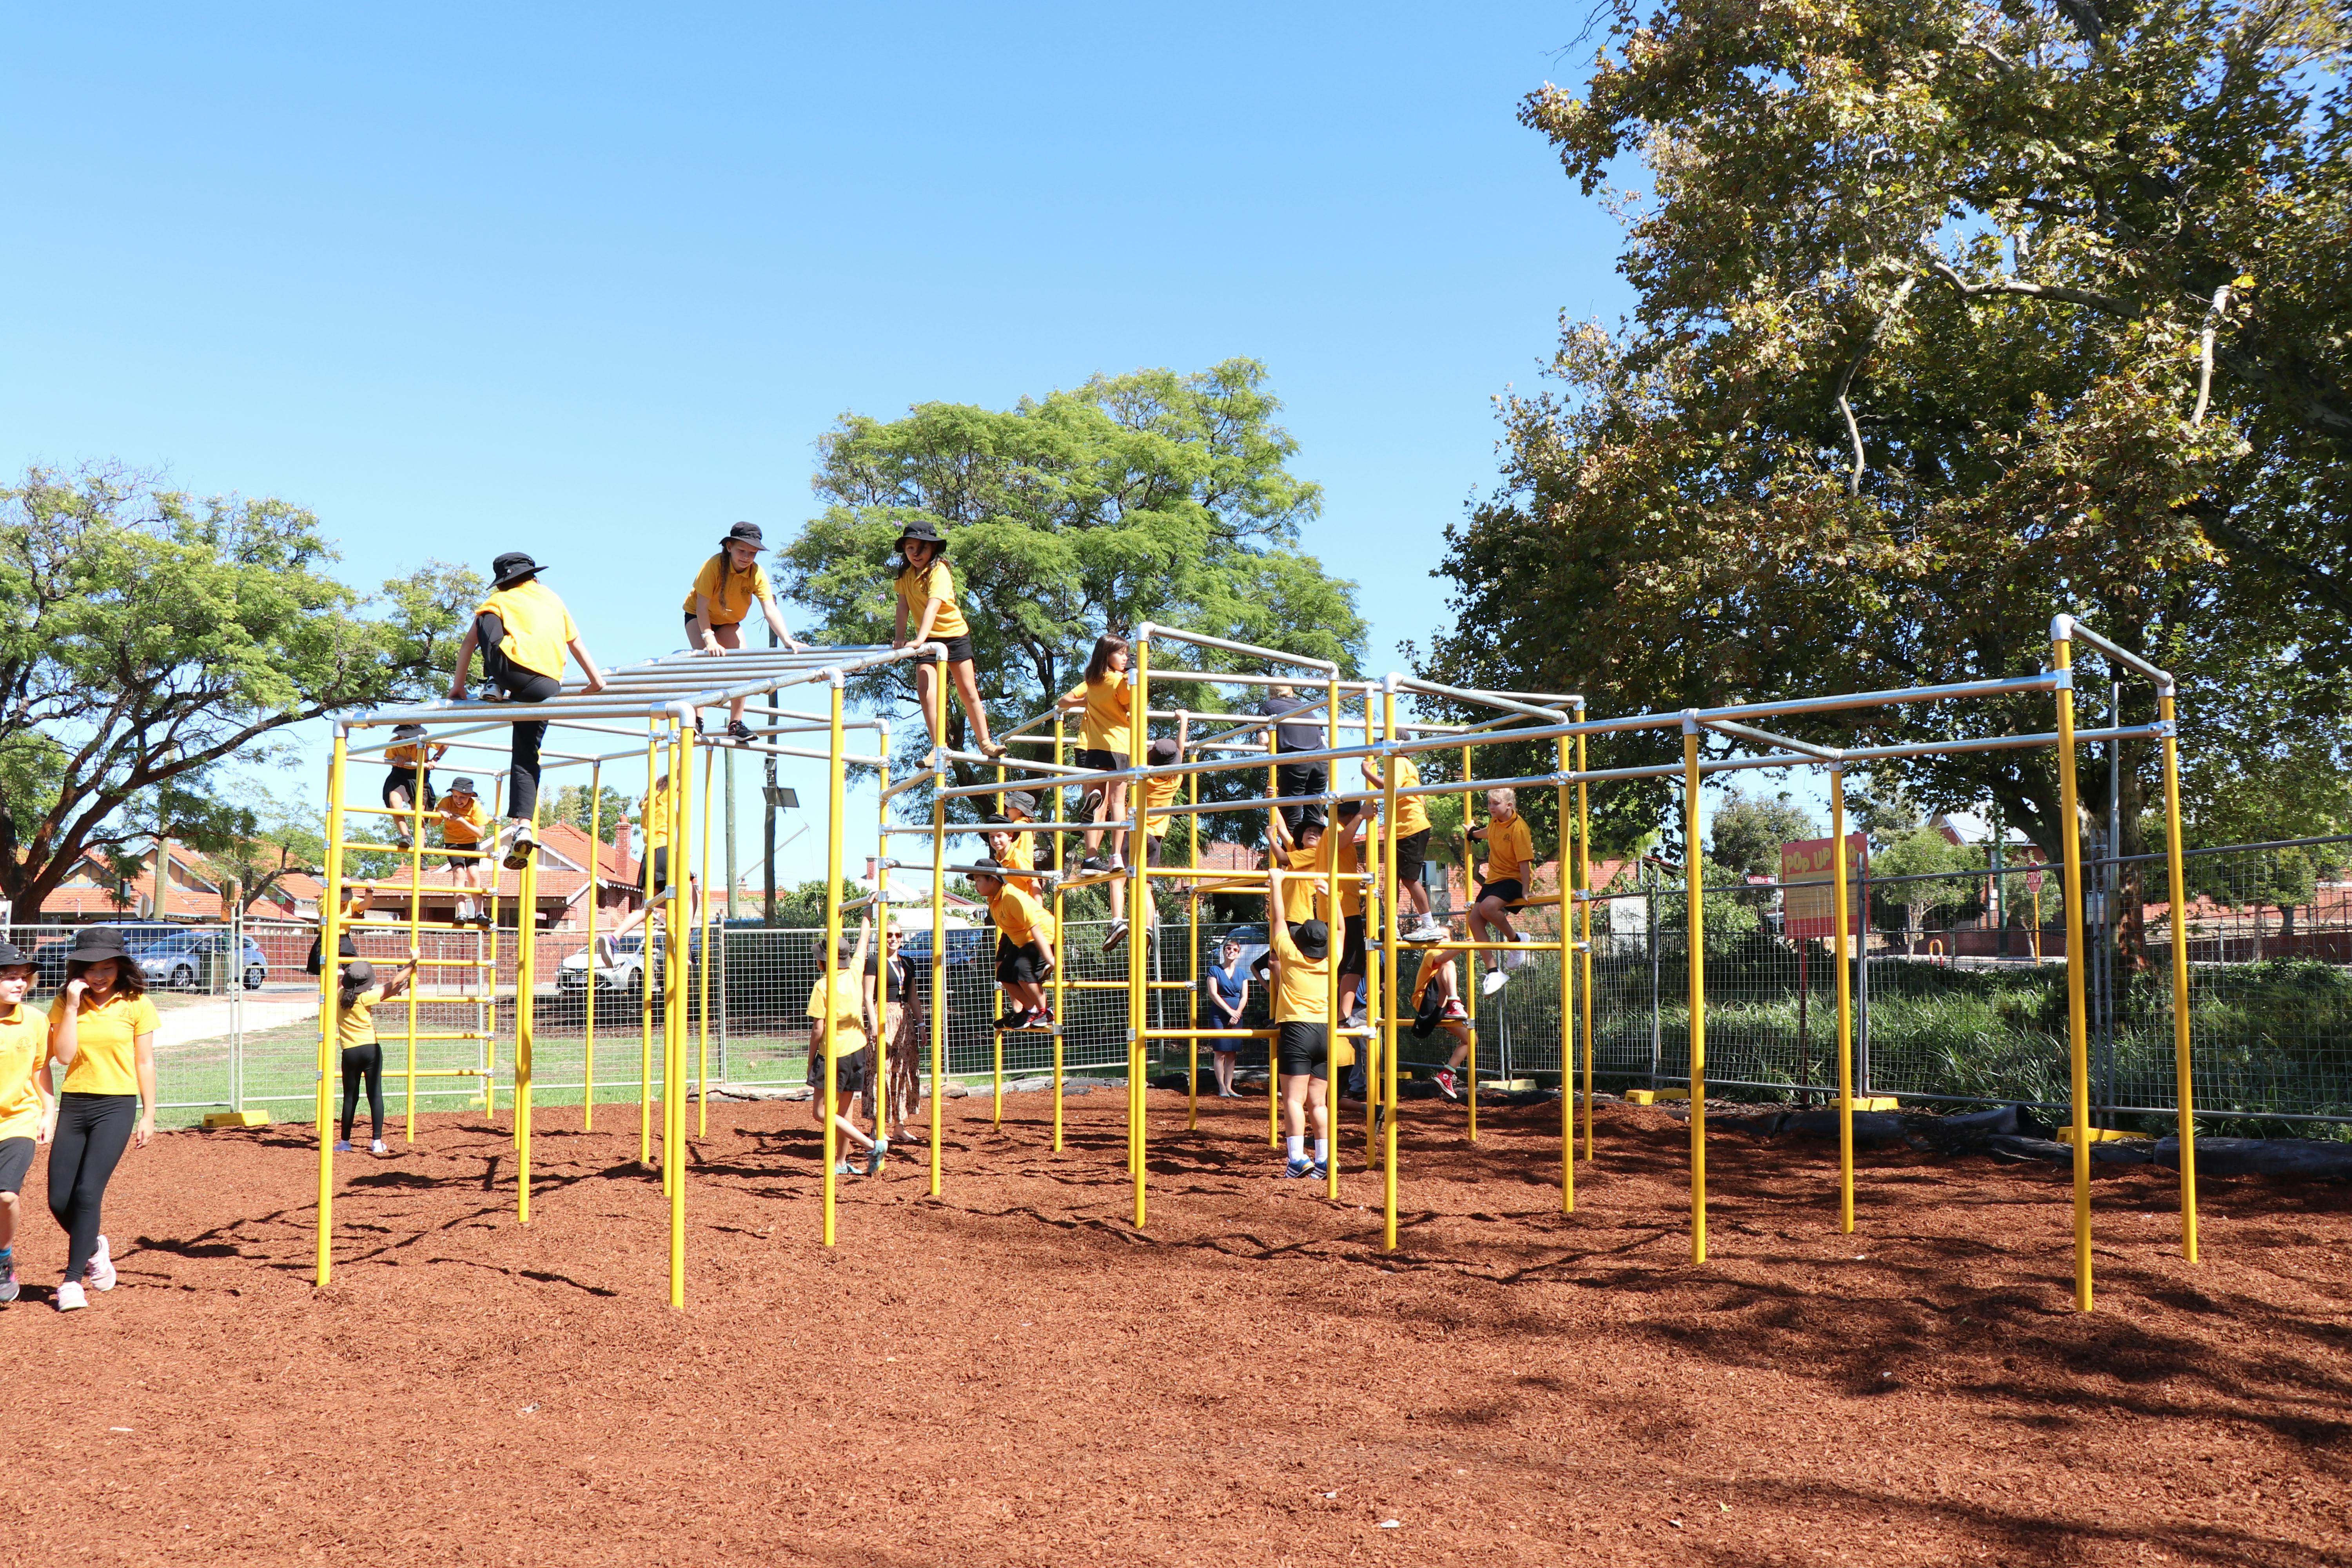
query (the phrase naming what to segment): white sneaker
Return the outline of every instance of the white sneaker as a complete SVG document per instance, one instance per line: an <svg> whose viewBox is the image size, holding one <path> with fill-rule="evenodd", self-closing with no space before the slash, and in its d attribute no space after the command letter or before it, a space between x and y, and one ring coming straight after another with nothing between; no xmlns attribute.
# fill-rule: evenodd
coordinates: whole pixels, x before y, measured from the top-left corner
<svg viewBox="0 0 2352 1568"><path fill-rule="evenodd" d="M608 969L616 966L617 961L612 937L601 934L595 941L595 960L598 967Z"/></svg>
<svg viewBox="0 0 2352 1568"><path fill-rule="evenodd" d="M530 825L527 820L517 819L513 822L502 864L506 868L520 870L528 865L536 847L535 837Z"/></svg>
<svg viewBox="0 0 2352 1568"><path fill-rule="evenodd" d="M81 1310L88 1304L83 1286L77 1281L65 1281L58 1287L54 1300L56 1310L62 1312Z"/></svg>
<svg viewBox="0 0 2352 1568"><path fill-rule="evenodd" d="M372 1141L370 1152L373 1154L380 1155L387 1154L389 1151L386 1143L383 1140L379 1139Z"/></svg>
<svg viewBox="0 0 2352 1568"><path fill-rule="evenodd" d="M1448 927L1433 920L1425 920L1402 934L1402 940L1416 942L1425 942L1444 941L1448 933Z"/></svg>
<svg viewBox="0 0 2352 1568"><path fill-rule="evenodd" d="M96 1251L85 1267L84 1277L90 1288L102 1292L112 1290L117 1282L117 1271L110 1258L110 1251L107 1237L101 1234L98 1238Z"/></svg>
<svg viewBox="0 0 2352 1568"><path fill-rule="evenodd" d="M1481 995L1493 996L1503 989L1507 983L1507 976L1502 969L1494 969L1489 971L1481 984Z"/></svg>

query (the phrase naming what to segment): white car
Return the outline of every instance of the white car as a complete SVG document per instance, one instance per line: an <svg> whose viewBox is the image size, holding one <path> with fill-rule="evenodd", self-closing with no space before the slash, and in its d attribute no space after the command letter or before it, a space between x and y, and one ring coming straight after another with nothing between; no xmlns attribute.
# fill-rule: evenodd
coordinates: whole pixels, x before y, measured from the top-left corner
<svg viewBox="0 0 2352 1568"><path fill-rule="evenodd" d="M610 966L594 966L593 951L586 949L563 958L558 965L557 983L559 990L585 990L592 966L599 990L617 990L634 994L642 984L645 960L643 933L636 933L609 942L615 960Z"/></svg>

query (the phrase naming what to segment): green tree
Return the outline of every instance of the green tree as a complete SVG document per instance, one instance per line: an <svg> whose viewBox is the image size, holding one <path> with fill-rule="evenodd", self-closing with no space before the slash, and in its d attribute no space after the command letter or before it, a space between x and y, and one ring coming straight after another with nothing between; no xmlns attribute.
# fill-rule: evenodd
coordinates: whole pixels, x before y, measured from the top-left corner
<svg viewBox="0 0 2352 1568"><path fill-rule="evenodd" d="M238 909L248 910L295 873L323 874L325 837L318 813L309 806L287 804L265 791L253 791L247 803L260 823L256 834L234 839L206 856L212 868L236 883Z"/></svg>
<svg viewBox="0 0 2352 1568"><path fill-rule="evenodd" d="M1950 843L1938 829L1922 825L1903 834L1872 856L1868 868L1874 895L1906 909L1906 930L1920 930L1928 913L1960 907L1981 891L1982 879L1963 874L1980 868L1979 857L1967 847Z"/></svg>
<svg viewBox="0 0 2352 1568"><path fill-rule="evenodd" d="M2189 747L2221 760L2215 774L2259 783L2280 765L2272 713L2321 732L2318 752L2343 761L2352 640L2352 397L2345 385L2352 322L2352 165L2341 77L2343 8L2260 0L1926 0L1640 9L1612 0L1612 40L1582 94L1545 86L1521 110L1588 195L1604 192L1630 226L1622 266L1640 303L1620 331L1565 323L1549 390L1504 400L1505 484L1448 536L1456 620L1433 645L1426 668L1454 683L1581 690L1601 714L2030 673L2047 654L2046 621L2068 610L2179 674ZM2051 754L2009 750L1886 767L1931 807L1995 806L2055 860L2063 832ZM1782 721L1801 737L1852 744L2051 728L2051 700L2041 696L1969 708L1884 708ZM1680 738L1660 731L1597 741L1596 766L1672 761ZM2121 816L2136 826L2156 766L2152 745L2129 752ZM2084 718L2105 719L2104 672L2085 659ZM1656 816L1669 785L1618 785ZM2085 801L2104 816L2104 769L2085 772ZM2143 688L2122 717L2152 718Z"/></svg>
<svg viewBox="0 0 2352 1568"><path fill-rule="evenodd" d="M1727 788L1711 823L1711 858L1737 874L1779 877L1783 843L1822 837L1811 817L1784 792L1771 800L1734 786Z"/></svg>
<svg viewBox="0 0 2352 1568"><path fill-rule="evenodd" d="M822 929L825 923L825 884L822 879L812 879L789 889L778 889L776 929ZM844 905L864 896L868 891L845 879L840 896ZM845 915L845 930L855 932L856 913Z"/></svg>
<svg viewBox="0 0 2352 1568"><path fill-rule="evenodd" d="M87 853L117 854L161 831L203 854L219 854L263 831L258 816L223 764L272 762L286 754L279 731L326 712L421 695L445 678L456 647L458 616L481 585L469 573L430 566L368 598L325 574L334 557L312 514L278 500L190 499L113 468L90 468L68 476L37 468L0 493L0 889L21 909L36 909Z"/></svg>
<svg viewBox="0 0 2352 1568"><path fill-rule="evenodd" d="M607 845L614 844L619 823L632 815L636 798L607 785L601 789L601 805L592 800L591 789L585 785L564 785L554 791L549 804L552 820L569 823L584 834L588 832L592 818L592 805L596 806L596 830L601 842Z"/></svg>
<svg viewBox="0 0 2352 1568"><path fill-rule="evenodd" d="M1274 420L1279 408L1256 362L1233 359L1192 375L1157 369L1103 378L1004 410L929 403L891 422L851 414L822 439L814 488L825 509L780 550L782 591L816 612L808 636L829 643L887 643L892 631L893 593L884 569L895 537L909 521L929 519L948 539L960 604L971 626L981 690L1003 731L1076 684L1096 636L1150 620L1357 667L1366 636L1353 588L1297 549L1300 525L1320 510L1320 489L1287 471L1297 445ZM908 763L926 749L910 670L902 666L861 682L859 697L906 717L894 727ZM1203 687L1154 681L1153 703L1220 710L1226 705ZM1223 670L1248 668L1222 655L1168 647L1158 655ZM961 710L948 704L949 744L966 750Z"/></svg>

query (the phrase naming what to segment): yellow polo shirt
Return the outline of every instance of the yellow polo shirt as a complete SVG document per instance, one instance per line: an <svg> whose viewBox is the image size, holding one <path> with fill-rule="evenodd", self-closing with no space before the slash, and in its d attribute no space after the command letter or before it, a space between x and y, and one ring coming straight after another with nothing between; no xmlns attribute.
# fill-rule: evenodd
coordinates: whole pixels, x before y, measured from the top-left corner
<svg viewBox="0 0 2352 1568"><path fill-rule="evenodd" d="M1524 816L1516 814L1507 821L1489 820L1485 828L1485 841L1488 849L1485 881L1491 882L1508 879L1519 881L1524 894L1533 893L1529 879L1532 858L1532 836Z"/></svg>
<svg viewBox="0 0 2352 1568"><path fill-rule="evenodd" d="M91 1002L86 994L77 1017L78 1052L59 1089L64 1092L106 1095L138 1094L135 1037L155 1033L160 1019L154 1005L144 996L132 997L119 992L101 1005ZM64 1017L65 998L61 995L53 1001L49 1010L51 1038Z"/></svg>
<svg viewBox="0 0 2352 1568"><path fill-rule="evenodd" d="M735 571L723 550L704 563L684 600L684 613L691 616L698 613L698 597L707 597L711 603L711 626L737 625L746 619L755 601L773 599L772 588L764 569L756 560L748 571Z"/></svg>
<svg viewBox="0 0 2352 1568"><path fill-rule="evenodd" d="M1430 828L1431 824L1424 796L1405 796L1401 794L1397 803L1397 832L1401 838ZM1419 785L1421 780L1416 764L1411 757L1393 758L1397 773L1396 784L1399 792ZM1364 764L1365 781L1370 784L1378 767L1368 759Z"/></svg>
<svg viewBox="0 0 2352 1568"><path fill-rule="evenodd" d="M1113 752L1125 764L1130 751L1129 720L1132 696L1125 670L1109 670L1102 677L1087 680L1080 689L1086 700L1081 727L1082 748Z"/></svg>
<svg viewBox="0 0 2352 1568"><path fill-rule="evenodd" d="M372 1018L372 1008L383 999L383 987L371 987L362 991L349 1007L341 1009L338 1024L339 1048L349 1049L376 1043L377 1036Z"/></svg>
<svg viewBox="0 0 2352 1568"><path fill-rule="evenodd" d="M471 847L480 843L488 829L488 816L477 796L444 795L441 799L439 812L445 847Z"/></svg>
<svg viewBox="0 0 2352 1568"><path fill-rule="evenodd" d="M1350 834L1341 837L1338 846L1336 870L1340 873L1352 873L1360 870L1377 875L1380 841L1369 828L1360 842ZM1365 883L1350 881L1340 883L1341 908L1344 915L1351 917L1363 914L1365 906L1364 894Z"/></svg>
<svg viewBox="0 0 2352 1568"><path fill-rule="evenodd" d="M862 978L846 973L840 974L835 1000L832 1054L835 1059L847 1058L866 1047L861 994ZM814 984L804 1016L818 1021L826 1017L827 977L821 973ZM812 1030L812 1051L822 1051L825 1048L821 1032Z"/></svg>
<svg viewBox="0 0 2352 1568"><path fill-rule="evenodd" d="M1056 931L1054 919L1034 894L1016 881L1000 881L998 892L987 900L991 914L1004 937L1016 948L1035 942L1050 951Z"/></svg>
<svg viewBox="0 0 2352 1568"><path fill-rule="evenodd" d="M1148 836L1158 837L1166 834L1171 818L1165 809L1176 802L1182 782L1181 777L1171 775L1147 779L1144 784L1144 795L1147 813L1146 828Z"/></svg>
<svg viewBox="0 0 2352 1568"><path fill-rule="evenodd" d="M0 1140L37 1137L42 1116L42 1100L37 1083L38 1070L47 1058L47 1021L45 1015L19 1003L0 1022Z"/></svg>
<svg viewBox="0 0 2352 1568"><path fill-rule="evenodd" d="M539 674L560 679L565 668L568 643L578 638L577 629L561 598L535 578L514 587L494 591L479 605L477 612L498 614L507 634L502 646L506 657L516 665Z"/></svg>
<svg viewBox="0 0 2352 1568"><path fill-rule="evenodd" d="M907 609L907 633L910 637L918 630L925 605L933 598L942 602L930 628L931 638L941 640L969 635L969 625L957 605L952 576L944 559L937 557L926 568L903 571L895 581L897 597Z"/></svg>

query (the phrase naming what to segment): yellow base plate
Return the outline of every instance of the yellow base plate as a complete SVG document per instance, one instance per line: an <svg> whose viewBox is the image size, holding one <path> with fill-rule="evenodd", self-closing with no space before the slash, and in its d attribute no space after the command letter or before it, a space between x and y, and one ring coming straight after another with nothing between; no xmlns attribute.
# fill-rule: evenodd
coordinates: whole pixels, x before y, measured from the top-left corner
<svg viewBox="0 0 2352 1568"><path fill-rule="evenodd" d="M2133 1141L2149 1141L2152 1135L2143 1132L2094 1128L2089 1130L2088 1141L2093 1143ZM2074 1129L2070 1126L2059 1129L2055 1135L2055 1141L2067 1145L2074 1142Z"/></svg>
<svg viewBox="0 0 2352 1568"><path fill-rule="evenodd" d="M1672 1101L1687 1101L1690 1096L1687 1089L1628 1089L1622 1097L1625 1103L1638 1105L1649 1105Z"/></svg>
<svg viewBox="0 0 2352 1568"><path fill-rule="evenodd" d="M256 1110L214 1111L205 1115L202 1124L205 1129L247 1128L270 1124L270 1117L268 1112Z"/></svg>

